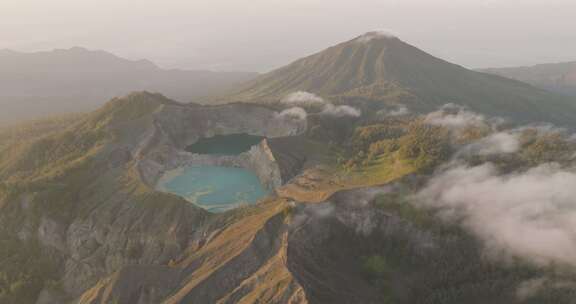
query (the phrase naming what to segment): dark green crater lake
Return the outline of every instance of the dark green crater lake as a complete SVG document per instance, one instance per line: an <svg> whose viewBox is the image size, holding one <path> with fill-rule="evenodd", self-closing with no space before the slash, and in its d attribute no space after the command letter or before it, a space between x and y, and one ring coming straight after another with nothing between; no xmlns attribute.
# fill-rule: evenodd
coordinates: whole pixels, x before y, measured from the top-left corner
<svg viewBox="0 0 576 304"><path fill-rule="evenodd" d="M230 155L237 155L248 151L253 146L260 143L265 137L246 134L232 134L230 135L218 135L206 138L202 138L195 143L187 147L185 150L192 153L199 154Z"/></svg>

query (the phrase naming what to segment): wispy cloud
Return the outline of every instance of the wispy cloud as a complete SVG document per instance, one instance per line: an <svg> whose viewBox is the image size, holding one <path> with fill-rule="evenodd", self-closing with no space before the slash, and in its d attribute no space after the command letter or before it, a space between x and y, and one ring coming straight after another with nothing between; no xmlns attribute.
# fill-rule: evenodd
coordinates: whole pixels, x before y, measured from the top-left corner
<svg viewBox="0 0 576 304"><path fill-rule="evenodd" d="M357 41L361 43L366 43L376 39L395 38L397 38L397 34L396 36L391 30L387 29L375 29L364 34L357 38L356 42Z"/></svg>
<svg viewBox="0 0 576 304"><path fill-rule="evenodd" d="M346 105L335 105L315 94L303 91L297 91L286 96L279 102L285 105L295 106L301 109L305 108L319 111L319 114L337 117L343 117L347 116L358 117L362 114L359 109Z"/></svg>
<svg viewBox="0 0 576 304"><path fill-rule="evenodd" d="M504 131L502 132L495 133L472 143L464 147L460 150L459 154L470 155L480 155L484 156L497 154L512 153L517 152L520 148L519 132Z"/></svg>
<svg viewBox="0 0 576 304"><path fill-rule="evenodd" d="M378 115L384 117L389 117L402 116L410 114L410 110L405 106L403 105L399 105L391 108L386 108L381 110L377 112Z"/></svg>
<svg viewBox="0 0 576 304"><path fill-rule="evenodd" d="M460 129L471 126L480 126L486 124L486 118L482 115L471 111L461 106L453 104L445 104L440 110L427 114L424 121L433 125L441 126L452 129Z"/></svg>
<svg viewBox="0 0 576 304"><path fill-rule="evenodd" d="M353 107L346 105L338 105L338 106L331 104L326 104L320 114L325 115L327 115L337 117L343 117L348 116L353 117L357 117L361 116L361 111Z"/></svg>
<svg viewBox="0 0 576 304"><path fill-rule="evenodd" d="M323 105L327 102L322 98L312 93L307 92L303 91L298 91L288 95L281 100L281 103L289 105L300 106L314 106Z"/></svg>
<svg viewBox="0 0 576 304"><path fill-rule="evenodd" d="M293 108L289 108L282 111L277 114L280 117L289 118L303 120L307 118L307 114L306 110L300 107L291 107Z"/></svg>
<svg viewBox="0 0 576 304"><path fill-rule="evenodd" d="M500 174L492 164L485 164L477 167L459 166L438 173L416 197L416 201L423 206L438 208L441 216L447 220L457 220L484 241L490 254L501 257L520 257L539 265L554 263L576 265L576 186L576 172L562 169L553 164L543 165L521 173Z"/></svg>

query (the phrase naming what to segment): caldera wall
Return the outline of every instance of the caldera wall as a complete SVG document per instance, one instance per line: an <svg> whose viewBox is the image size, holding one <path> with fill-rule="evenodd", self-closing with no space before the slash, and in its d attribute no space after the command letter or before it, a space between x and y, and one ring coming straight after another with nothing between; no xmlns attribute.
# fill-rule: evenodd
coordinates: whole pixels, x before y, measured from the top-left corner
<svg viewBox="0 0 576 304"><path fill-rule="evenodd" d="M229 135L242 133L261 136L268 138L295 136L304 133L307 127L306 120L282 116L273 110L265 107L245 104L230 104L219 106L190 106L168 105L154 115L154 128L146 142L140 150L144 151L138 161L137 168L143 181L154 188L163 176L173 170L189 166L219 166L240 167L248 169L256 174L266 189L273 190L282 185L283 181L279 165L265 140L254 146L248 151L240 154L230 156L193 154L183 149L203 138L218 135Z"/></svg>

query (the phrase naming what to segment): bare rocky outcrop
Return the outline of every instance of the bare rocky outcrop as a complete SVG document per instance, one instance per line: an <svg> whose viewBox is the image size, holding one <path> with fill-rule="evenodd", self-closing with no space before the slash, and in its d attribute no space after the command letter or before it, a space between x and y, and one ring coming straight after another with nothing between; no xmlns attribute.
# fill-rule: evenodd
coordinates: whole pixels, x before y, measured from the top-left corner
<svg viewBox="0 0 576 304"><path fill-rule="evenodd" d="M161 129L162 133L170 139L172 145L179 149L183 149L203 137L211 137L217 135L223 135L243 133L271 138L299 135L306 130L306 121L296 118L278 115L276 111L266 107L249 104L236 103L217 106L194 106L166 105L154 115L157 127Z"/></svg>
<svg viewBox="0 0 576 304"><path fill-rule="evenodd" d="M198 243L206 232L202 226L206 217L205 212L198 212L198 208L177 203L157 209L163 202L154 203L158 207L143 207L128 202L132 199L116 193L104 204L91 211L88 216L78 217L69 225L63 237L69 256L64 265L63 287L67 294L74 295L96 284L102 277L109 283L98 283L102 286L124 286L118 290L129 289L139 293L138 303L157 303L156 299L164 294L161 286L154 286L144 297L142 293L152 281L142 281L140 285L125 285L125 281L147 271L146 265L154 272L173 274L172 270L162 270L161 265L165 265L182 254L185 249ZM274 111L265 107L239 104L209 107L187 106L176 104L164 104L150 115L117 127L122 143L113 145L108 151L114 167L132 165L141 181L153 188L164 173L184 166L197 165L214 165L243 167L253 171L268 189L274 189L282 184L280 170L266 140L237 156L200 155L187 152L183 149L204 136L244 133L268 137L291 136L304 131L307 122L279 117ZM81 303L96 303L94 299L102 299L98 291L92 289L82 299ZM42 226L44 230L57 229L47 223ZM120 299L135 299L131 296L126 298L126 293L121 293ZM50 242L61 247L58 238Z"/></svg>
<svg viewBox="0 0 576 304"><path fill-rule="evenodd" d="M302 134L306 128L306 121L295 118L280 116L274 110L259 106L240 104L204 107L194 106L189 107L166 105L154 115L154 126L145 142L139 148L139 154L138 169L142 179L150 185L156 185L162 176L168 172L182 167L210 165L241 167L249 169L256 174L267 189L273 190L283 184L282 172L289 169L281 170L274 154L270 148L267 140L263 140L260 144L253 147L248 151L237 156L199 155L188 152L183 149L203 138L218 135L226 135L243 133L271 138L288 137Z"/></svg>
<svg viewBox="0 0 576 304"><path fill-rule="evenodd" d="M155 304L160 303L274 303L307 303L306 296L301 286L293 277L286 265L288 230L286 208L290 206L283 200L271 200L244 218L223 228L219 228L213 233L207 233L204 242L191 244L190 248L168 266L143 265L137 266L126 266L116 273L101 280L74 302L84 304L109 303L115 300L124 303Z"/></svg>
<svg viewBox="0 0 576 304"><path fill-rule="evenodd" d="M207 234L203 242L192 244L189 250L175 260L170 267L144 266L134 267L128 266L112 276L102 280L83 295L77 303L106 303L112 299L131 300L131 303L151 304L156 303L172 304L181 303L290 303L380 303L381 297L378 289L371 286L362 275L358 262L361 255L381 246L387 246L388 240L398 237L405 239L423 255L433 252L437 241L434 235L426 232L395 216L367 204L375 195L364 196L364 192L379 189L361 189L341 192L332 197L330 201L314 205L298 204L285 199L270 200L260 207L252 207L253 211L241 219L226 227ZM148 280L149 273L157 273L161 280ZM142 280L133 280L141 272Z"/></svg>
<svg viewBox="0 0 576 304"><path fill-rule="evenodd" d="M94 150L93 164L87 173L90 177L66 197L65 207L47 205L59 203L45 200L49 192L26 192L10 198L0 216L0 223L6 224L0 230L13 235L22 242L38 242L40 252L51 257L54 268L58 269L56 283L45 286L39 294L38 303L49 304L74 302L83 303L143 303L155 304L179 288L184 274L188 274L195 266L185 266L185 270L167 266L187 256L196 254L209 243L223 241L221 225L212 224L215 216L175 195L157 192L154 188L159 178L168 171L187 165L216 165L242 167L253 171L268 189L275 189L283 183L278 163L266 139L246 152L236 156L216 156L192 154L183 149L203 137L243 133L273 138L294 136L305 132L307 121L280 116L272 109L257 105L235 104L216 106L183 105L168 100L159 95L147 93L139 93L112 101L102 109L88 116L76 126L81 131L97 129L106 134ZM244 289L233 291L245 279L250 279L263 264L270 263L271 276L285 283L286 271L279 277L275 276L277 269L282 269L281 242L277 237L283 234L281 220L273 220L260 232L254 231L258 236L252 246L243 255L255 265L230 286L226 294L212 295L222 299L234 293L233 299L247 297L254 294ZM293 280L278 294L269 295L273 298L289 298L300 292ZM266 252L265 256L252 261L253 254ZM234 270L221 270L238 273L244 262L240 262ZM164 278L159 286L156 277ZM271 242L280 242L271 247Z"/></svg>
<svg viewBox="0 0 576 304"><path fill-rule="evenodd" d="M153 185L161 184L163 177L168 178L182 168L190 166L214 166L237 167L245 168L255 173L265 188L272 191L283 184L283 180L281 175L279 166L269 147L266 138L258 144L254 146L248 151L241 154L232 156L228 155L207 155L195 154L184 151L175 151L169 159L164 162L147 159L140 163L140 169L148 178Z"/></svg>
<svg viewBox="0 0 576 304"><path fill-rule="evenodd" d="M160 303L178 283L180 279L180 271L176 269L166 266L154 265L135 265L125 267L112 275L100 281L93 287L84 293L76 303L90 304L109 303L129 303L148 304Z"/></svg>
<svg viewBox="0 0 576 304"><path fill-rule="evenodd" d="M83 139L94 130L98 130L98 139L86 143L93 159L82 171L83 180L61 192L56 189L76 181L53 181L54 188L25 188L22 193L1 197L0 232L16 239L24 251L28 248L48 257L53 268L45 279L53 282L37 292L37 303L58 304L71 302L90 303L158 303L180 287L182 274L187 274L213 252L200 252L203 248L229 238L221 225L212 224L214 216L179 197L154 191L152 182L167 169L191 162L225 162L230 165L242 166L254 171L270 189L282 183L276 162L265 141L238 157L229 159L207 159L185 152L183 148L202 137L217 134L247 133L269 137L290 136L304 131L307 122L278 116L274 110L254 105L230 105L215 107L201 107L180 105L153 94L143 93L112 101L101 110L90 115L75 126L73 132ZM228 260L222 260L222 276L229 271L238 274L238 279L230 284L227 292L239 297L248 296L251 292L233 290L254 274L264 264L280 256L282 225L280 216L262 229L255 229L233 238L236 242L231 245L250 245L248 250L227 250L230 254L244 256L227 271ZM170 267L176 260L201 253L202 258L179 268ZM287 297L298 292L297 285L292 281L284 293ZM243 261L252 262L254 267L241 272ZM68 136L69 142L56 142L55 145L66 144L75 145L75 136ZM254 253L261 253L260 258L253 259ZM223 299L227 294L211 295ZM250 236L259 235L252 243Z"/></svg>

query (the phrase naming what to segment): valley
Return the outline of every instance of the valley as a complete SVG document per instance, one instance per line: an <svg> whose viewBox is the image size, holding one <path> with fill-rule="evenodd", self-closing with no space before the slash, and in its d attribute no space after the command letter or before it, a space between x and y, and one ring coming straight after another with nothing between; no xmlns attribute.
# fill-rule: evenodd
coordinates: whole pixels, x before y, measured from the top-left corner
<svg viewBox="0 0 576 304"><path fill-rule="evenodd" d="M229 90L247 80L254 78L258 74L246 72L216 72L200 70L188 70L166 69L160 67L148 60L131 60L120 57L108 52L77 47L37 52L19 52L7 50L0 50L0 107L4 108L0 113L0 126L12 124L22 120L39 119L47 115L55 115L91 111L98 108L111 98L142 90L158 91L173 99L188 103L199 98Z"/></svg>
<svg viewBox="0 0 576 304"><path fill-rule="evenodd" d="M561 63L548 63L531 66L518 67L482 69L480 71L505 77L528 83L535 86L549 91L568 96L576 96L576 62L563 62Z"/></svg>

